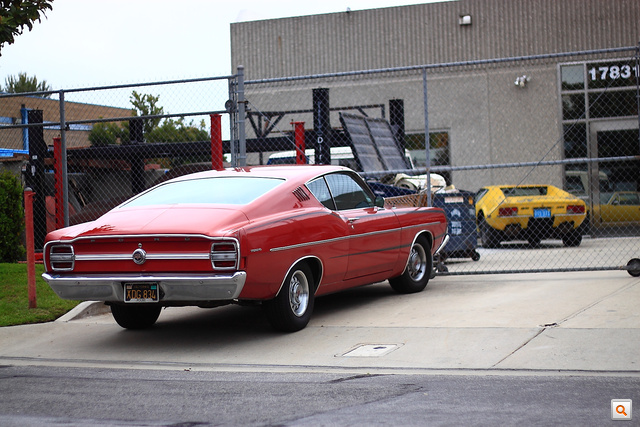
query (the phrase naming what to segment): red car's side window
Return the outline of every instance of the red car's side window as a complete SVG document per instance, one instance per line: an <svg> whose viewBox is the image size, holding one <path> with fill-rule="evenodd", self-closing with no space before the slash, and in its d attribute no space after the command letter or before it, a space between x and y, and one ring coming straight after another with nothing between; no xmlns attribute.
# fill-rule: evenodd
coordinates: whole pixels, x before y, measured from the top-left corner
<svg viewBox="0 0 640 427"><path fill-rule="evenodd" d="M336 210L335 204L332 197L324 177L320 177L308 183L307 186L316 199L326 207L331 210Z"/></svg>
<svg viewBox="0 0 640 427"><path fill-rule="evenodd" d="M374 201L372 197L354 178L347 174L343 173L333 173L309 182L307 186L314 196L326 207L332 210L345 210L370 207L374 207Z"/></svg>

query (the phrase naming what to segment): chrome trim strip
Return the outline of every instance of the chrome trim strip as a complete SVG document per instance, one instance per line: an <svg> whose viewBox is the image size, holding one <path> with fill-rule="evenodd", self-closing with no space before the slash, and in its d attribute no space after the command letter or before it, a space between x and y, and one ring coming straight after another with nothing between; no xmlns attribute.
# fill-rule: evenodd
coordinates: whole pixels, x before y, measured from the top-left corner
<svg viewBox="0 0 640 427"><path fill-rule="evenodd" d="M324 273L324 265L321 259L316 256L309 255L298 259L294 262L291 265L288 269L282 280L282 282L276 294L277 296L282 289L285 283L287 277L295 265L296 265L302 261L305 261L311 259L315 260L320 263L320 268L321 272L320 277L314 279L315 283L314 284L315 289L314 291L314 295L316 294L321 284Z"/></svg>
<svg viewBox="0 0 640 427"><path fill-rule="evenodd" d="M450 239L450 238L449 234L446 234L444 238L438 248L434 253L434 255L437 255L446 245Z"/></svg>
<svg viewBox="0 0 640 427"><path fill-rule="evenodd" d="M48 247L54 245L65 245L73 248L73 243L86 240L107 239L137 239L160 238L183 238L187 241L192 238L202 238L212 242L213 246L217 242L233 242L237 259L236 265L233 268L227 267L220 269L236 269L239 263L240 255L239 243L237 239L233 237L213 237L200 234L141 234L139 235L121 235L99 236L91 237L85 236L79 237L69 240L55 240L46 243L43 251L45 263L47 263ZM164 261L171 260L211 260L211 248L208 252L190 253L147 253L146 258L148 260ZM123 261L132 260L132 253L106 254L101 254L82 255L75 255L75 261ZM68 270L57 269L53 271L72 271Z"/></svg>
<svg viewBox="0 0 640 427"><path fill-rule="evenodd" d="M179 254L173 254L169 253L161 254L151 254L147 253L146 261L151 260L209 260L210 258L208 251L207 253ZM115 261L132 260L132 254L94 254L92 255L76 255L76 261Z"/></svg>
<svg viewBox="0 0 640 427"><path fill-rule="evenodd" d="M57 243L66 243L70 244L77 241L84 240L118 239L139 238L147 238L151 237L166 238L202 238L208 240L228 239L230 237L223 237L219 236L213 237L202 234L129 234L125 235L111 235L89 236L82 236L69 240L57 240L49 242L46 244Z"/></svg>
<svg viewBox="0 0 640 427"><path fill-rule="evenodd" d="M270 248L270 252L275 252L305 247L322 244L332 243L338 241L356 238L388 233L416 228L420 228L433 225L439 224L442 222L435 222L404 227L391 229L367 233L350 235L331 239L321 240L274 248Z"/></svg>
<svg viewBox="0 0 640 427"><path fill-rule="evenodd" d="M323 240L309 242L292 245L274 248L270 248L270 252L275 252L304 247L322 244L331 243L348 239L353 236L345 236L341 237Z"/></svg>
<svg viewBox="0 0 640 427"><path fill-rule="evenodd" d="M134 282L151 282L158 283L161 291L160 305L165 301L205 301L237 299L243 289L246 279L246 272L241 271L230 273L222 274L146 275L125 274L117 275L60 275L53 273L44 273L42 276L60 298L66 299L123 302L124 298L123 284Z"/></svg>

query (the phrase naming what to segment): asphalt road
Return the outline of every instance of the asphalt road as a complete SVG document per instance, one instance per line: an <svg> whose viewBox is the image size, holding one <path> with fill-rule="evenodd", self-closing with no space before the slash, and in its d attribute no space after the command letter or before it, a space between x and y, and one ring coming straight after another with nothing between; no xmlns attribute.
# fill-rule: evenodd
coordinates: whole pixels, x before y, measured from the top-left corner
<svg viewBox="0 0 640 427"><path fill-rule="evenodd" d="M582 425L604 425L611 422L610 399L640 400L640 280L622 271L454 276L437 276L421 294L396 295L385 282L318 299L314 316L306 329L290 335L272 332L260 308L231 306L214 309L172 308L164 310L154 328L144 331L122 330L107 313L81 317L73 315L45 324L0 328L0 425L170 425ZM639 425L637 414L631 421L614 425Z"/></svg>
<svg viewBox="0 0 640 427"><path fill-rule="evenodd" d="M120 369L29 367L21 366L0 368L1 400L0 425L7 427L42 426L202 426L239 425L248 426L375 426L476 425L570 426L637 425L637 418L629 423L617 423L611 420L610 407L611 397L626 396L640 401L640 378L612 376L515 376L368 374L308 373L243 373L172 370L126 370Z"/></svg>

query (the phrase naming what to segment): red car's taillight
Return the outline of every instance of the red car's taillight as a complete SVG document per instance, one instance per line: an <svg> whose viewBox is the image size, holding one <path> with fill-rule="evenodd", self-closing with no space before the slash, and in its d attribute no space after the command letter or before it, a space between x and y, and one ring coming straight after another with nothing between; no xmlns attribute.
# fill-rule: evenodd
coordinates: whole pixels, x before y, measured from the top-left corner
<svg viewBox="0 0 640 427"><path fill-rule="evenodd" d="M227 241L222 241L214 242L211 247L211 251L210 255L213 269L237 269L239 260L239 250L236 242L231 240Z"/></svg>
<svg viewBox="0 0 640 427"><path fill-rule="evenodd" d="M584 214L585 212L585 206L581 205L568 205L567 208L567 213L570 214Z"/></svg>
<svg viewBox="0 0 640 427"><path fill-rule="evenodd" d="M504 208L499 208L498 213L499 217L510 216L517 216L518 212L518 208L516 207L502 207Z"/></svg>
<svg viewBox="0 0 640 427"><path fill-rule="evenodd" d="M73 270L75 262L75 255L74 251L73 246L69 245L53 245L49 250L48 258L50 266L53 271L69 271Z"/></svg>

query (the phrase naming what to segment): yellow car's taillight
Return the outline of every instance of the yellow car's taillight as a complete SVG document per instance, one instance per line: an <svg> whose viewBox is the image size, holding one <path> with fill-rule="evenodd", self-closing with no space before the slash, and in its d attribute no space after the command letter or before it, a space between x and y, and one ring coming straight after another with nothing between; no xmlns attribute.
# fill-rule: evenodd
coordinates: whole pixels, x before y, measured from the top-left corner
<svg viewBox="0 0 640 427"><path fill-rule="evenodd" d="M585 212L585 206L583 205L568 205L567 208L567 213L570 214L584 214Z"/></svg>
<svg viewBox="0 0 640 427"><path fill-rule="evenodd" d="M500 217L511 216L517 216L518 212L518 208L516 207L503 207L498 209L498 214Z"/></svg>

